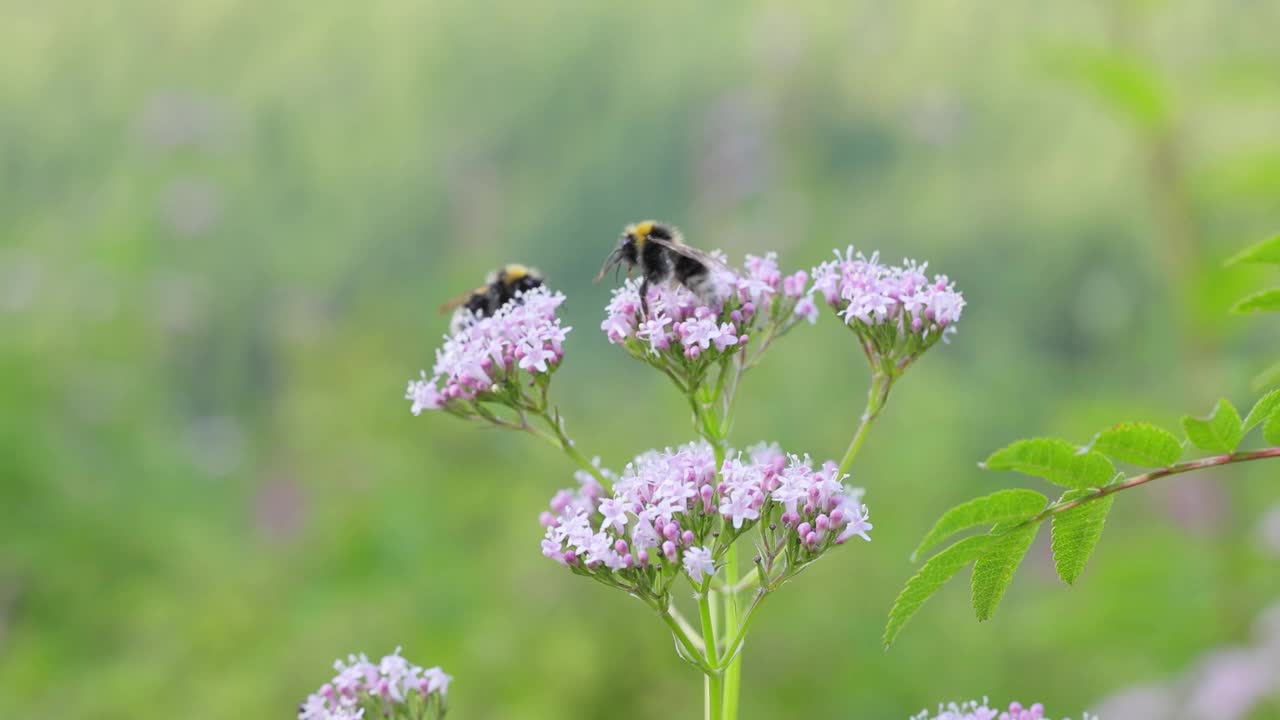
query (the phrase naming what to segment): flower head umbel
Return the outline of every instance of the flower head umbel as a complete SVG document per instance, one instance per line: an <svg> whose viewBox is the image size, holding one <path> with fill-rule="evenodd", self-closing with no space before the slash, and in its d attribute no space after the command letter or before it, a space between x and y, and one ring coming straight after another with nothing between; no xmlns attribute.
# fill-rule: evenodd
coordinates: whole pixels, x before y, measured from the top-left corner
<svg viewBox="0 0 1280 720"><path fill-rule="evenodd" d="M640 300L641 281L631 279L614 291L601 327L611 343L622 346L632 355L666 372L687 392L695 392L713 368L723 368L736 357L749 368L771 342L792 329L800 321L816 322L818 311L809 294L808 273L801 271L784 276L777 263L776 253L748 257L741 272L712 269L710 300L705 301L680 284L650 285L646 304ZM754 354L748 359L748 344L758 337Z"/></svg>
<svg viewBox="0 0 1280 720"><path fill-rule="evenodd" d="M988 702L985 698L981 703L973 701L958 704L950 703L939 707L936 715L931 715L926 711L912 717L911 720L1051 720L1045 716L1043 706L1038 703L1027 708L1016 702L1011 703L1006 710L994 709L988 706ZM1086 713L1083 720L1090 720L1091 716Z"/></svg>
<svg viewBox="0 0 1280 720"><path fill-rule="evenodd" d="M542 545L543 554L579 573L633 593L659 608L666 608L672 583L683 574L694 588L705 588L717 572L726 551L734 542L754 529L761 588L772 590L828 550L856 536L868 540L871 526L861 490L845 486L831 462L816 469L808 459L784 454L775 446L757 446L746 453L733 455L718 466L712 449L707 443L693 443L679 448L648 452L629 464L615 484L612 497L565 489L556 494L541 521L546 529Z"/></svg>
<svg viewBox="0 0 1280 720"><path fill-rule="evenodd" d="M843 255L836 250L836 258L813 269L814 290L858 336L873 368L891 377L898 374L940 339L945 341L953 334L965 304L963 296L945 275L926 276L927 265L908 260L901 266L889 266L881 264L877 253L868 258L849 247Z"/></svg>
<svg viewBox="0 0 1280 720"><path fill-rule="evenodd" d="M445 338L444 345L437 351L435 364L430 379L424 370L420 379L409 381L406 397L415 416L425 409L440 409L466 417L487 417L482 403L493 403L531 410L542 406L547 385L563 357L562 345L570 328L562 326L555 312L565 299L563 294L539 287L509 302L489 317L473 317L463 322L457 332Z"/></svg>
<svg viewBox="0 0 1280 720"><path fill-rule="evenodd" d="M299 706L298 720L376 720L381 717L396 720L438 720L444 717L447 710L447 691L452 678L438 667L424 668L404 660L399 649L374 664L364 655L349 655L346 661L340 659L334 662L335 676Z"/></svg>

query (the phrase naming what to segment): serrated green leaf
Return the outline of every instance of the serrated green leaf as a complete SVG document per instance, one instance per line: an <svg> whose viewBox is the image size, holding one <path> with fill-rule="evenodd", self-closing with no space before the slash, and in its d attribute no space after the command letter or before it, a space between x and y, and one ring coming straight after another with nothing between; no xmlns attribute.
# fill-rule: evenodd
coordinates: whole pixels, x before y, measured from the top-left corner
<svg viewBox="0 0 1280 720"><path fill-rule="evenodd" d="M1044 495L1028 489L1012 489L1001 491L963 503L946 511L924 538L911 557L913 561L922 553L956 532L978 526L1027 519L1045 508L1048 501Z"/></svg>
<svg viewBox="0 0 1280 720"><path fill-rule="evenodd" d="M1265 422L1272 417L1280 406L1280 390L1276 390L1265 395L1257 401L1244 421L1243 430L1246 434L1256 426Z"/></svg>
<svg viewBox="0 0 1280 720"><path fill-rule="evenodd" d="M1206 451L1226 453L1234 451L1243 437L1243 423L1236 409L1227 399L1221 399L1210 416L1206 418L1196 418L1188 416L1183 418L1183 425L1189 439L1196 447Z"/></svg>
<svg viewBox="0 0 1280 720"><path fill-rule="evenodd" d="M1280 385L1280 362L1272 365L1257 375L1251 383L1254 390L1259 391Z"/></svg>
<svg viewBox="0 0 1280 720"><path fill-rule="evenodd" d="M884 642L887 647L892 644L904 626L922 605L961 569L980 556L995 539L990 536L982 535L963 539L930 558L915 576L910 579L895 601L890 612L884 635Z"/></svg>
<svg viewBox="0 0 1280 720"><path fill-rule="evenodd" d="M1280 234L1256 244L1245 249L1227 261L1226 265L1232 265L1245 263L1280 264Z"/></svg>
<svg viewBox="0 0 1280 720"><path fill-rule="evenodd" d="M1043 478L1053 483L1070 488L1099 487L1108 483L1115 475L1114 467L1108 458L1096 451L1082 451L1066 441L1057 439L1032 439L1019 441L992 454L983 465L991 470L1011 470Z"/></svg>
<svg viewBox="0 0 1280 720"><path fill-rule="evenodd" d="M1273 446L1280 445L1280 412L1273 414L1266 422L1263 428L1264 436L1267 442Z"/></svg>
<svg viewBox="0 0 1280 720"><path fill-rule="evenodd" d="M1052 549L1058 576L1068 584L1073 584L1080 574L1091 555L1097 543L1114 500L1114 495L1109 495L1100 499L1089 502L1053 516L1052 527ZM1059 502L1067 502L1087 496L1094 491L1072 490L1064 493Z"/></svg>
<svg viewBox="0 0 1280 720"><path fill-rule="evenodd" d="M1182 454L1182 446L1177 437L1165 430L1156 426L1144 423L1122 423L1106 430L1099 434L1092 444L1092 448L1119 461L1147 467L1164 467L1174 464Z"/></svg>
<svg viewBox="0 0 1280 720"><path fill-rule="evenodd" d="M992 543L975 563L972 580L972 604L978 619L982 621L990 619L1003 596L1017 569L1030 547L1039 529L1039 523L1034 523L994 538Z"/></svg>
<svg viewBox="0 0 1280 720"><path fill-rule="evenodd" d="M1251 295L1239 301L1231 308L1231 312L1240 314L1252 312L1273 312L1280 311L1280 288L1271 288Z"/></svg>

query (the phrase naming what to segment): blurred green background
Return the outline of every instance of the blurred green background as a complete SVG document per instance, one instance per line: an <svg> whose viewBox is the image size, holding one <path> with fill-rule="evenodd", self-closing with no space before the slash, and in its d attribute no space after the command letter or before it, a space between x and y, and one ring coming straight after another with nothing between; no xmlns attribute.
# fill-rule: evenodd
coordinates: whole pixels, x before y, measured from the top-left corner
<svg viewBox="0 0 1280 720"><path fill-rule="evenodd" d="M912 545L948 504L1025 481L976 469L987 452L1023 435L1060 434L1080 441L1120 419L1174 423L1224 394L1248 406L1251 376L1277 354L1273 323L1225 314L1231 302L1268 280L1260 270L1222 269L1222 259L1280 227L1280 3L1251 1L653 3L325 2L225 0L21 3L4 0L0 46L0 715L29 718L288 717L341 653L392 651L452 672L457 719L698 717L701 681L675 657L667 634L639 603L570 574L539 556L537 514L573 467L530 438L475 429L442 415L409 416L403 382L427 366L447 322L433 308L506 260L537 264L568 297L569 354L552 391L581 447L617 468L639 451L692 438L682 402L661 377L629 360L597 331L609 289L588 282L623 223L653 216L680 224L694 243L740 255L777 248L785 268L810 267L843 245L924 259L956 280L970 302L955 342L930 354L899 387L854 470L873 510L874 543L852 545L822 562L765 607L745 654L744 717L898 718L947 698L1038 699L1071 716L1128 686L1177 681L1214 648L1250 642L1255 616L1280 596L1280 561L1259 537L1260 518L1280 499L1274 466L1256 465L1167 481L1121 500L1096 558L1074 589L1055 579L1044 536L992 622L974 622L963 581L933 599L889 653L878 642L889 604L909 575ZM860 412L867 379L853 338L828 317L778 346L745 385L734 441L769 440L821 457L840 454ZM1280 718L1275 703L1250 717Z"/></svg>

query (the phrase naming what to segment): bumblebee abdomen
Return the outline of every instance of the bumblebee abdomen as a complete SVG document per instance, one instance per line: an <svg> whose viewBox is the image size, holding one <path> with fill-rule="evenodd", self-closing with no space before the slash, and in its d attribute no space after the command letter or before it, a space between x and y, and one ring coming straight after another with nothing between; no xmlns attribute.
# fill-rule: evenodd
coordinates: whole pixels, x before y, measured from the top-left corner
<svg viewBox="0 0 1280 720"><path fill-rule="evenodd" d="M704 263L694 258L682 255L676 255L674 269L675 276L678 281L687 285L691 279L709 275L709 270Z"/></svg>
<svg viewBox="0 0 1280 720"><path fill-rule="evenodd" d="M678 256L675 262L674 275L677 281L683 285L705 302L715 302L718 298L719 292L709 268L703 263L693 258Z"/></svg>

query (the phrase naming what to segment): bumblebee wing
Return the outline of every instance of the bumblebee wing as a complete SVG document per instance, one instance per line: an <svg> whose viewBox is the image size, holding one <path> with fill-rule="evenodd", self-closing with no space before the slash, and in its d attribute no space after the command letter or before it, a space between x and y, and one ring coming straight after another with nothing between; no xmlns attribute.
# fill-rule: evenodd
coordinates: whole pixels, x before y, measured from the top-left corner
<svg viewBox="0 0 1280 720"><path fill-rule="evenodd" d="M655 243L677 254L699 261L710 268L725 272L733 273L734 271L723 261L703 251L681 242L657 238L650 236L647 241Z"/></svg>
<svg viewBox="0 0 1280 720"><path fill-rule="evenodd" d="M448 300L438 308L438 314L443 315L458 308L467 302L473 297L487 291L488 287L481 287L460 294Z"/></svg>

